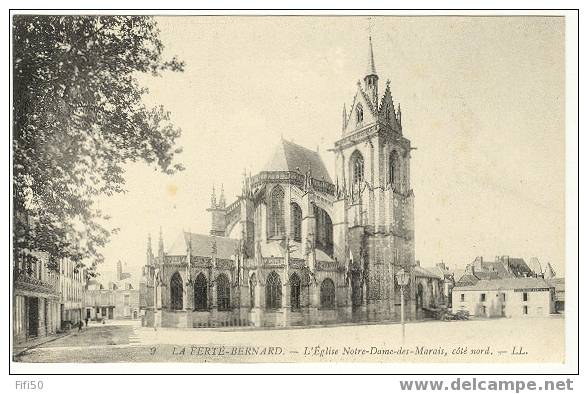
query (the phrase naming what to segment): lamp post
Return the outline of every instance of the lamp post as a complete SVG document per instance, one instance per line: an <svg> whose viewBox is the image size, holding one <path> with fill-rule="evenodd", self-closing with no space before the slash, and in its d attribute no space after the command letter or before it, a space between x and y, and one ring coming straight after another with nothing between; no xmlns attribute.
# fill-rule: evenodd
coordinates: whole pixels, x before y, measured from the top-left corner
<svg viewBox="0 0 588 394"><path fill-rule="evenodd" d="M397 272L396 277L398 283L400 287L401 297L401 315L402 337L402 342L404 345L405 339L405 322L404 299L404 292L405 286L409 284L410 277L409 273L405 272L403 268Z"/></svg>

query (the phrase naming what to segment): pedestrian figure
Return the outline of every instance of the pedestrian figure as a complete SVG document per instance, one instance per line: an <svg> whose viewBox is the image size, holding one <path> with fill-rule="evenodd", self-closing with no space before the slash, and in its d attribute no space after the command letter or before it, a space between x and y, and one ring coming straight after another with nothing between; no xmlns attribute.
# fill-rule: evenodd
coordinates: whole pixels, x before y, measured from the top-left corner
<svg viewBox="0 0 588 394"><path fill-rule="evenodd" d="M88 325L88 319L89 321L88 317L85 318L85 322L86 328Z"/></svg>
<svg viewBox="0 0 588 394"><path fill-rule="evenodd" d="M78 324L79 329L78 330L78 331L82 331L83 325L83 323L81 319Z"/></svg>

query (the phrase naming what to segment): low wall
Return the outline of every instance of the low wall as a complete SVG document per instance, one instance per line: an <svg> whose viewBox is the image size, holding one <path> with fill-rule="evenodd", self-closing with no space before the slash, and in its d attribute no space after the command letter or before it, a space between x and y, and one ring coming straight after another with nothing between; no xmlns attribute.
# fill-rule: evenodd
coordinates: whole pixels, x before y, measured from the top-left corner
<svg viewBox="0 0 588 394"><path fill-rule="evenodd" d="M250 326L263 327L284 327L284 310L273 310L269 311L257 308L227 311L173 311L161 310L154 315L153 310L146 310L141 320L143 326L152 327L155 321L155 326L170 327L204 328L219 327L246 327ZM305 308L287 311L287 326L326 325L333 325L351 322L359 323L363 321L383 321L399 319L399 306L395 306L385 313L381 311L377 312L372 309L371 313L363 313L363 319L358 319L361 311L357 311L352 314L351 307L332 309ZM408 304L405 312L407 320L411 320L415 318Z"/></svg>

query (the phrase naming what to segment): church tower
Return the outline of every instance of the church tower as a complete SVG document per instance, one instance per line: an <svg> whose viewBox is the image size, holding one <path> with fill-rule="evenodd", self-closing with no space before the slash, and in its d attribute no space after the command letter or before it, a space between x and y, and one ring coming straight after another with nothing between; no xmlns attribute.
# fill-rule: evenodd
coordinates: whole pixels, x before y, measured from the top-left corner
<svg viewBox="0 0 588 394"><path fill-rule="evenodd" d="M368 51L368 66L363 85L359 81L349 112L344 111L341 137L335 142L337 198L335 203L337 215L334 228L335 244L347 246L336 250L336 256L339 261L347 261L352 272L352 305L365 311L367 319L376 319L393 315L395 306L399 304L399 294L394 285L396 272L400 269L414 273L414 228L413 205L414 196L410 183L410 165L411 143L403 134L399 106L395 107L388 80L382 96L378 91L379 78L375 65L373 45L370 36Z"/></svg>

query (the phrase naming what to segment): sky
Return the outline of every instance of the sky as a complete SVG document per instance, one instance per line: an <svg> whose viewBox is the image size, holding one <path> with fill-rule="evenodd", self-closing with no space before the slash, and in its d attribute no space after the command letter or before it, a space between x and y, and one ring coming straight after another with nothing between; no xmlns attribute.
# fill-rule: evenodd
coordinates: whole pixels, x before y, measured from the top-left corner
<svg viewBox="0 0 588 394"><path fill-rule="evenodd" d="M220 17L165 17L157 18L167 57L176 55L187 63L183 73L165 73L162 77L140 76L140 82L149 89L145 104L164 106L183 133L177 144L185 149L179 158L187 170L169 177L140 162L127 167L127 193L101 200L99 206L112 215L111 225L121 228L104 251L106 262L99 272L108 279L120 259L128 270L138 275L145 260L147 237L151 233L155 253L161 225L166 250L183 230L208 234L210 223L208 208L213 184L219 192L222 183L229 204L240 191L243 170L254 174L261 169L281 137L319 151L329 171L334 175L334 155L328 151L341 134L341 114L344 102L349 109L358 82L366 73L368 57L368 35L372 36L376 68L382 93L389 78L394 101L402 106L403 133L417 149L411 153L411 181L415 196L415 255L424 267L443 261L452 268L461 268L479 256L492 260L499 254L526 258L538 257L542 264L550 262L558 274L563 275L565 214L565 103L564 18L556 17Z"/></svg>

